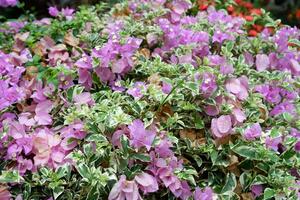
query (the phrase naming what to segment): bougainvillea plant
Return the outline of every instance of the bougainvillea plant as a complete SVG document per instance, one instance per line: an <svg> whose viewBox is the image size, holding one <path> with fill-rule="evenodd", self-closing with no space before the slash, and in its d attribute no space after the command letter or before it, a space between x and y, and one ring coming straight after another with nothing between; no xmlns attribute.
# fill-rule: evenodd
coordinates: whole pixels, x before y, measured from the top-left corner
<svg viewBox="0 0 300 200"><path fill-rule="evenodd" d="M82 6L76 10L69 8L58 9L54 6L49 8L49 18L35 19L30 15L15 21L8 21L0 25L0 139L0 199L56 199L93 200L98 199L121 200L158 199L208 200L219 199L299 199L300 137L300 78L300 30L286 26L278 27L276 22L269 19L274 32L267 29L253 37L248 37L246 20L238 16L230 16L226 10L218 10L211 6L204 11L193 13L193 3L185 0L131 0L116 4L112 9L103 3L92 6Z"/></svg>

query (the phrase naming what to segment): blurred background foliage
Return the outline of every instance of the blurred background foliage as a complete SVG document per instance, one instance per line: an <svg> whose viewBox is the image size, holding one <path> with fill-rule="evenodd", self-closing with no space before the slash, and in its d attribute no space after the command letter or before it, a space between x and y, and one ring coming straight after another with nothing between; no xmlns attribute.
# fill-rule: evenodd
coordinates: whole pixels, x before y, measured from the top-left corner
<svg viewBox="0 0 300 200"><path fill-rule="evenodd" d="M271 13L271 15L276 19L281 19L282 23L292 25L300 26L300 0L198 0L203 5L219 4L220 5L229 3L227 2L232 2L238 5L244 4L249 6L251 4L255 8L263 8ZM18 18L20 16L26 14L33 14L39 18L44 17L48 17L48 13L47 8L50 6L56 5L61 8L64 7L71 7L75 8L80 5L89 4L93 4L101 2L105 2L111 5L123 0L52 0L48 1L42 0L21 0L17 7L0 8L0 21L4 21L8 19Z"/></svg>

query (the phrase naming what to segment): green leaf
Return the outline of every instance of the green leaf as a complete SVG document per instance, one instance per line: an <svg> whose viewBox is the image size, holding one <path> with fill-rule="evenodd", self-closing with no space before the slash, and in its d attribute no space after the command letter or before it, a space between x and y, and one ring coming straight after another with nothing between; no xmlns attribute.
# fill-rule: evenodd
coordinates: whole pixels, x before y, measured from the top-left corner
<svg viewBox="0 0 300 200"><path fill-rule="evenodd" d="M233 151L239 155L246 158L256 160L260 160L261 158L259 157L257 152L255 148L254 147L246 146L235 146L232 148L232 152Z"/></svg>
<svg viewBox="0 0 300 200"><path fill-rule="evenodd" d="M290 39L289 42L290 43L297 45L299 48L300 46L300 41L296 39Z"/></svg>
<svg viewBox="0 0 300 200"><path fill-rule="evenodd" d="M100 193L97 181L96 183L90 190L86 198L86 200L95 200L99 199Z"/></svg>
<svg viewBox="0 0 300 200"><path fill-rule="evenodd" d="M288 160L293 157L296 153L293 148L286 150L285 152L280 155L280 157L286 160Z"/></svg>
<svg viewBox="0 0 300 200"><path fill-rule="evenodd" d="M25 180L19 175L18 171L3 171L0 177L0 183L19 183Z"/></svg>
<svg viewBox="0 0 300 200"><path fill-rule="evenodd" d="M274 197L276 193L275 190L268 188L267 187L264 191L264 200L270 199L270 198Z"/></svg>
<svg viewBox="0 0 300 200"><path fill-rule="evenodd" d="M268 163L267 163L262 162L258 163L255 167L261 170L262 171L266 172L264 173L268 173L268 172L270 168L270 164Z"/></svg>
<svg viewBox="0 0 300 200"><path fill-rule="evenodd" d="M58 187L56 187L53 189L53 193L54 199L57 199L64 191L64 187L62 186Z"/></svg>
<svg viewBox="0 0 300 200"><path fill-rule="evenodd" d="M200 166L204 163L203 162L200 156L196 155L193 156L193 157L196 162L198 167L202 167Z"/></svg>
<svg viewBox="0 0 300 200"><path fill-rule="evenodd" d="M125 154L126 157L128 155L129 147L129 142L128 138L124 135L122 135L121 138L121 142L122 148Z"/></svg>
<svg viewBox="0 0 300 200"><path fill-rule="evenodd" d="M69 165L64 165L60 167L56 170L57 178L59 179L66 176L69 177L71 174L71 170Z"/></svg>
<svg viewBox="0 0 300 200"><path fill-rule="evenodd" d="M149 156L145 154L132 154L131 157L132 159L136 159L141 161L144 162L150 162L151 160L150 156Z"/></svg>
<svg viewBox="0 0 300 200"><path fill-rule="evenodd" d="M205 126L204 122L201 118L197 117L195 119L195 128L198 129L203 129Z"/></svg>
<svg viewBox="0 0 300 200"><path fill-rule="evenodd" d="M237 184L235 175L233 173L229 173L228 175L227 173L226 180L226 181L221 191L221 195L222 194L230 192L234 192L233 191L235 188Z"/></svg>
<svg viewBox="0 0 300 200"><path fill-rule="evenodd" d="M232 41L228 41L226 45L226 48L228 52L231 52L234 47L234 42Z"/></svg>
<svg viewBox="0 0 300 200"><path fill-rule="evenodd" d="M230 163L228 155L224 152L222 152L218 154L218 153L219 152L215 151L211 153L211 158L213 165L222 166L226 167L229 166Z"/></svg>
<svg viewBox="0 0 300 200"><path fill-rule="evenodd" d="M249 187L250 183L251 185L252 178L252 174L249 172L243 172L239 178L239 181L244 191L245 190Z"/></svg>
<svg viewBox="0 0 300 200"><path fill-rule="evenodd" d="M282 114L283 117L285 121L290 122L293 120L293 116L290 114L286 112Z"/></svg>
<svg viewBox="0 0 300 200"><path fill-rule="evenodd" d="M260 175L256 175L252 183L252 185L263 184L267 183L267 178L264 176Z"/></svg>
<svg viewBox="0 0 300 200"><path fill-rule="evenodd" d="M75 168L77 169L79 173L83 178L90 179L91 172L89 168L86 164L82 163L80 164Z"/></svg>
<svg viewBox="0 0 300 200"><path fill-rule="evenodd" d="M89 142L107 142L107 138L104 136L100 134L91 134L93 135L89 135L85 140Z"/></svg>

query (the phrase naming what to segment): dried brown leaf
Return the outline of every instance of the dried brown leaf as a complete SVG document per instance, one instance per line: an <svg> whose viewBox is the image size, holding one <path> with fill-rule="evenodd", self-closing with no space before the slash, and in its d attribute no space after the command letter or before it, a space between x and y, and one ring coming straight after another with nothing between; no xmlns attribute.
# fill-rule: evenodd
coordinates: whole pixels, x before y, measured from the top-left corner
<svg viewBox="0 0 300 200"><path fill-rule="evenodd" d="M64 37L64 42L69 45L75 47L79 45L79 39L74 36L72 31L70 29Z"/></svg>

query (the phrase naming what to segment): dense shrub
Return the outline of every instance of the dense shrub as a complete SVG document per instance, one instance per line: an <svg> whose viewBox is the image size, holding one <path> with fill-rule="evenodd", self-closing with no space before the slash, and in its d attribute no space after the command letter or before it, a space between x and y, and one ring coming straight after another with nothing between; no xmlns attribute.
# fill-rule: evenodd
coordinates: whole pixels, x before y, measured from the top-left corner
<svg viewBox="0 0 300 200"><path fill-rule="evenodd" d="M264 12L256 16L257 20L266 21L265 27L255 35L248 35L249 22L241 17L229 15L226 10L217 10L212 6L198 12L198 3L181 0L166 1L162 0L130 0L110 8L107 4L101 3L94 6L83 6L77 9L49 7L50 18L36 19L31 15L1 24L0 30L0 110L0 182L0 199L90 199L130 200L147 199L195 199L200 200L221 199L299 199L300 104L299 97L300 84L299 29L280 25Z"/></svg>

